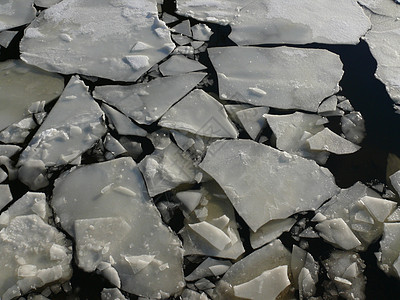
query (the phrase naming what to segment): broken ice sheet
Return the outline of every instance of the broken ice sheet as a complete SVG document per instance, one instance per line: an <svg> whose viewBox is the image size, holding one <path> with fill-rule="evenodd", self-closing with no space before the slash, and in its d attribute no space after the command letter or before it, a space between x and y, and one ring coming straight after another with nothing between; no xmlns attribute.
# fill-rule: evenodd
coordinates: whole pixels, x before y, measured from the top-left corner
<svg viewBox="0 0 400 300"><path fill-rule="evenodd" d="M175 75L184 73L188 73L205 69L207 68L196 60L189 59L182 55L173 55L166 61L160 65L160 72L165 76Z"/></svg>
<svg viewBox="0 0 400 300"><path fill-rule="evenodd" d="M324 129L323 123L327 120L326 119L317 115L298 112L286 115L274 115L268 114L264 115L276 138L276 146L278 149L286 151L292 154L296 154L303 157L313 159L322 164L326 163L329 156L329 153L325 151L315 151L311 150L307 142L308 138Z"/></svg>
<svg viewBox="0 0 400 300"><path fill-rule="evenodd" d="M350 154L358 151L361 147L347 140L333 132L328 128L324 128L323 130L319 132L307 139L307 143L308 143L311 150L315 150L320 151L324 150L332 153L340 155L345 154Z"/></svg>
<svg viewBox="0 0 400 300"><path fill-rule="evenodd" d="M326 50L318 49L302 49L286 47L267 48L251 47L224 47L222 48L208 48L209 58L217 72L218 77L219 95L221 99L233 100L254 105L267 106L285 109L299 109L316 112L321 101L339 91L339 82L343 74L342 65L339 56Z"/></svg>
<svg viewBox="0 0 400 300"><path fill-rule="evenodd" d="M365 137L366 133L365 125L363 117L360 112L356 111L354 111L341 117L341 127L342 131L346 138L348 140L356 144L361 144L361 143Z"/></svg>
<svg viewBox="0 0 400 300"><path fill-rule="evenodd" d="M361 245L361 243L358 239L354 234L345 221L341 218L325 220L321 222L315 226L316 229L319 233L322 238L328 242L336 246L345 250L350 250L355 248Z"/></svg>
<svg viewBox="0 0 400 300"><path fill-rule="evenodd" d="M52 201L52 205L61 222L62 227L76 239L78 252L78 265L89 272L96 269L107 278L113 280L114 284L118 284L119 278L122 290L138 295L155 298L167 298L180 292L183 286L182 255L181 241L162 222L160 215L148 195L144 181L134 161L130 158L121 158L110 161L86 166L65 173L56 181Z"/></svg>
<svg viewBox="0 0 400 300"><path fill-rule="evenodd" d="M325 291L324 296L331 300L332 295L335 299L339 295L345 299L365 299L365 291L366 279L363 273L365 268L365 265L359 254L351 251L340 251L336 250L331 253L330 257L324 261L323 264L327 272L327 275L331 282L324 282L324 289Z"/></svg>
<svg viewBox="0 0 400 300"><path fill-rule="evenodd" d="M380 242L380 254L378 257L378 265L383 271L389 275L394 276L400 279L400 223L385 223L384 228L382 240Z"/></svg>
<svg viewBox="0 0 400 300"><path fill-rule="evenodd" d="M193 281L206 277L215 276L219 276L225 273L232 265L231 261L225 260L218 260L208 257L199 265L197 267L194 271L184 278L188 281Z"/></svg>
<svg viewBox="0 0 400 300"><path fill-rule="evenodd" d="M195 210L185 217L184 223L184 227L179 233L183 239L185 255L203 255L223 258L236 259L245 251L237 229L234 210L229 200L218 185L214 181L203 185L200 191L203 195L202 200Z"/></svg>
<svg viewBox="0 0 400 300"><path fill-rule="evenodd" d="M95 98L100 99L109 104L114 106L126 115L140 124L145 124L149 125L157 120L175 103L190 91L205 77L206 73L191 73L163 78L157 78L147 83L136 84L129 86L102 86L96 87L93 94Z"/></svg>
<svg viewBox="0 0 400 300"><path fill-rule="evenodd" d="M325 201L337 193L338 189L335 183L333 175L326 169L318 166L315 162L248 140L215 141L208 149L206 156L199 166L219 183L239 214L254 232L270 220L285 218L297 212L316 209ZM304 186L310 187L304 190Z"/></svg>
<svg viewBox="0 0 400 300"><path fill-rule="evenodd" d="M20 121L23 117L27 115L29 106L36 101L44 101L47 103L59 96L63 90L64 86L64 79L60 75L44 71L36 67L26 64L20 60L8 60L0 63L0 101L2 109L0 111L0 131L13 123Z"/></svg>
<svg viewBox="0 0 400 300"><path fill-rule="evenodd" d="M368 18L356 1L340 0L334 2L322 0L303 0L287 1L275 0L263 1L257 0L250 3L241 9L231 23L232 31L229 37L234 42L239 45L276 44L276 43L297 44L319 43L330 44L357 44L359 40L370 28L371 24Z"/></svg>
<svg viewBox="0 0 400 300"><path fill-rule="evenodd" d="M400 65L400 61L396 46L400 41L400 28L390 30L381 32L375 31L370 31L366 34L365 39L373 56L377 62L377 68L374 76L381 81L385 86L388 93L391 98L396 104L400 104L400 77L399 73Z"/></svg>
<svg viewBox="0 0 400 300"><path fill-rule="evenodd" d="M65 165L93 146L93 144L105 134L106 128L103 121L103 112L88 92L87 88L81 80L74 76L71 79L60 98L55 105L28 145L22 153L18 162L18 166L23 167L19 171L19 179L33 189L37 189L47 185L46 180L30 176L29 172L38 167L38 163L42 165L40 172L44 174L45 168Z"/></svg>
<svg viewBox="0 0 400 300"><path fill-rule="evenodd" d="M223 105L211 96L202 90L198 89L195 89L166 112L157 124L164 127L181 130L204 136L220 138L236 138L238 134L237 130L230 121Z"/></svg>
<svg viewBox="0 0 400 300"><path fill-rule="evenodd" d="M191 158L174 144L170 143L165 149L157 149L150 155L148 155L140 162L139 167L146 182L149 193L151 197L174 188L183 183L195 183L195 177L198 171L196 169Z"/></svg>
<svg viewBox="0 0 400 300"><path fill-rule="evenodd" d="M243 299L236 295L238 290L242 284L248 283L264 273L265 271L272 270L278 267L285 266L286 271L286 275L280 273L283 277L283 281L289 283L287 271L287 267L290 263L290 253L279 240L274 240L274 241L263 247L255 251L249 255L235 263L225 274L222 279L218 282L212 299L221 300ZM254 299L265 299L265 294L263 298L249 298ZM267 283L271 278L267 278L266 285ZM259 289L256 287L255 292Z"/></svg>
<svg viewBox="0 0 400 300"><path fill-rule="evenodd" d="M21 26L31 22L35 18L36 14L36 10L33 6L33 0L3 0L0 4L0 31L1 31L15 27Z"/></svg>
<svg viewBox="0 0 400 300"><path fill-rule="evenodd" d="M12 201L13 198L12 197L10 189L8 185L2 184L0 186L0 210L2 210L8 203Z"/></svg>
<svg viewBox="0 0 400 300"><path fill-rule="evenodd" d="M381 199L379 195L371 189L359 182L347 189L343 189L329 201L316 211L319 212L328 219L336 219L341 218L348 226L352 230L354 234L361 243L358 249L366 249L373 242L381 236L383 229L383 224L372 216L362 200L366 196L370 196L376 198L381 201L384 206L387 200Z"/></svg>
<svg viewBox="0 0 400 300"><path fill-rule="evenodd" d="M213 32L206 24L196 24L191 28L193 35L193 39L199 41L209 41L211 36L212 36Z"/></svg>
<svg viewBox="0 0 400 300"><path fill-rule="evenodd" d="M96 76L118 81L135 81L155 64L169 54L175 47L170 37L170 33L165 23L158 19L156 3L151 0L112 1L104 0L77 1L73 0L67 0L59 3L42 12L26 30L20 46L22 60L46 70L67 74L77 73L92 76Z"/></svg>

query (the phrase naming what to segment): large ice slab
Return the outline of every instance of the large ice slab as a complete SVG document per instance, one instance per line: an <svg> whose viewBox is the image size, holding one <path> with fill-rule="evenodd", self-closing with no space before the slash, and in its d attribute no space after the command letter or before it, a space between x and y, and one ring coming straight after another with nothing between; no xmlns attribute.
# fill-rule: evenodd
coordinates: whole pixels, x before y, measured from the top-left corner
<svg viewBox="0 0 400 300"><path fill-rule="evenodd" d="M211 96L202 90L198 89L195 89L166 112L160 120L158 124L163 127L181 130L204 136L219 138L236 138L238 134L237 130L230 121L223 105Z"/></svg>
<svg viewBox="0 0 400 300"><path fill-rule="evenodd" d="M135 81L155 64L171 53L175 46L170 38L170 33L165 23L158 19L156 2L151 0L135 0L125 1L93 0L87 1L65 0L45 10L25 31L25 35L20 46L22 59L29 63L37 66L46 70L67 74L75 73L106 78L121 81Z"/></svg>
<svg viewBox="0 0 400 300"><path fill-rule="evenodd" d="M60 75L47 72L33 66L28 65L20 60L8 60L0 63L0 103L2 108L0 111L0 131L13 123L21 120L28 113L28 109L31 104L38 101L45 101L46 103L54 99L60 95L64 87L64 79Z"/></svg>
<svg viewBox="0 0 400 300"><path fill-rule="evenodd" d="M5 0L0 3L0 31L1 31L15 27L21 26L31 22L35 18L36 14L36 10L33 6L34 2L33 0Z"/></svg>
<svg viewBox="0 0 400 300"><path fill-rule="evenodd" d="M136 164L131 158L121 158L110 161L81 167L62 175L56 182L52 200L52 205L61 222L62 227L75 238L77 243L78 265L87 271L99 270L106 278L111 279L115 285L121 284L121 289L134 294L152 298L167 298L180 292L183 286L182 255L181 241L162 222L160 215L148 195L144 181Z"/></svg>
<svg viewBox="0 0 400 300"><path fill-rule="evenodd" d="M31 169L30 166L39 162L44 168L64 165L72 161L89 148L105 134L106 128L103 121L103 112L88 92L88 89L81 80L76 77L72 77L60 98L34 136L29 144L21 154L18 165ZM32 188L38 188L42 187L39 182L35 182L36 178L27 175L25 169L20 170L20 179Z"/></svg>
<svg viewBox="0 0 400 300"><path fill-rule="evenodd" d="M396 28L388 31L371 31L365 36L365 40L368 44L371 52L377 62L377 68L374 76L381 81L385 86L388 93L391 98L396 104L400 104L400 77L399 73L400 67L400 60L396 46L400 41L400 28Z"/></svg>
<svg viewBox="0 0 400 300"><path fill-rule="evenodd" d="M241 9L231 24L232 32L229 36L231 40L240 45L275 44L279 43L296 44L318 43L331 44L357 44L360 38L368 31L371 26L370 21L356 1L346 0L339 0L334 2L323 0L296 0L292 1L272 0L256 0Z"/></svg>
<svg viewBox="0 0 400 300"><path fill-rule="evenodd" d="M205 77L206 73L190 73L187 74L155 79L150 82L146 83L137 84L129 86L101 86L96 88L93 94L95 98L101 99L107 103L116 107L126 115L140 124L151 124L160 118L171 106L188 93Z"/></svg>
<svg viewBox="0 0 400 300"><path fill-rule="evenodd" d="M299 211L314 210L320 206L323 202L337 193L338 189L335 183L333 175L327 169L318 166L315 162L248 140L235 140L231 141L217 141L211 144L203 161L199 166L218 182L225 192L238 212L254 232L270 220L285 218Z"/></svg>
<svg viewBox="0 0 400 300"><path fill-rule="evenodd" d="M339 82L343 74L342 65L339 56L326 50L316 49L302 49L286 47L269 48L247 47L225 47L223 48L212 48L208 50L211 61L218 74L219 95L221 99L233 100L254 105L267 106L285 109L299 109L316 112L321 101L339 91Z"/></svg>

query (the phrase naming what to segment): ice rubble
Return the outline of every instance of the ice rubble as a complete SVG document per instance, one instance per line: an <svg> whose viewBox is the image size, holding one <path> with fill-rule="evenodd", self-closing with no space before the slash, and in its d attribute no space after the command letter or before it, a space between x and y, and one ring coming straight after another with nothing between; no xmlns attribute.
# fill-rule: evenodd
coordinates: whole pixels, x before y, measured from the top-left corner
<svg viewBox="0 0 400 300"><path fill-rule="evenodd" d="M47 103L56 98L60 95L64 87L64 80L60 75L47 72L35 67L29 65L19 60L8 60L0 63L0 102L2 106L0 113L0 131L13 123L20 121L24 116L28 114L28 109L32 103L44 101Z"/></svg>
<svg viewBox="0 0 400 300"><path fill-rule="evenodd" d="M236 209L252 230L255 231L270 220L285 218L297 212L316 209L326 200L335 195L338 189L334 181L333 175L326 169L318 166L315 162L260 144L246 140L227 141L217 141L211 144L203 161L199 166L220 184ZM306 191L303 186L309 186ZM254 188L248 189L248 185ZM234 178L230 175L234 173Z"/></svg>
<svg viewBox="0 0 400 300"><path fill-rule="evenodd" d="M158 19L156 3L151 0L112 1L104 0L79 1L73 0L65 0L47 9L40 14L25 31L24 37L21 43L21 58L28 63L35 65L46 70L66 74L71 74L75 73L106 78L118 81L135 81L155 64L172 52L175 46L170 38L170 32L166 24Z"/></svg>
<svg viewBox="0 0 400 300"><path fill-rule="evenodd" d="M238 134L237 130L231 122L229 121L228 116L222 104L201 89L195 89L166 112L160 120L158 124L163 127L191 132L198 135L219 138L236 138Z"/></svg>
<svg viewBox="0 0 400 300"><path fill-rule="evenodd" d="M55 228L48 224L51 213L46 201L45 195L41 193L27 193L10 206L9 209L2 213L0 217L0 246L2 254L0 260L0 264L2 271L0 274L0 294L2 299L12 299L27 293L31 290L51 284L60 284L69 280L72 275L72 270L70 263L72 256L72 251L70 247L70 243L66 240L65 235L61 233Z"/></svg>
<svg viewBox="0 0 400 300"><path fill-rule="evenodd" d="M33 0L5 0L0 3L0 31L20 26L31 22L35 18L36 14L36 10L33 6Z"/></svg>
<svg viewBox="0 0 400 300"><path fill-rule="evenodd" d="M115 285L128 292L148 297L163 298L179 293L184 285L182 266L182 250L180 241L161 221L160 215L148 195L145 184L138 168L131 158L121 158L110 161L81 167L63 174L56 182L51 203L64 229L75 238L78 264L82 268L88 272L97 270Z"/></svg>
<svg viewBox="0 0 400 300"><path fill-rule="evenodd" d="M18 164L20 166L19 175L20 180L29 186L33 189L39 189L47 185L46 168L61 166L71 162L88 149L105 134L106 129L103 123L103 112L88 92L87 88L81 80L74 76L71 79L60 98L55 105L26 148L21 154Z"/></svg>
<svg viewBox="0 0 400 300"><path fill-rule="evenodd" d="M208 48L210 59L218 75L219 95L221 99L233 100L254 105L267 106L285 109L299 109L316 112L321 101L339 91L339 82L343 74L340 58L336 55L326 50L316 49L304 49L285 47L270 48L248 47L226 47L222 48Z"/></svg>
<svg viewBox="0 0 400 300"><path fill-rule="evenodd" d="M100 99L109 104L114 106L126 115L140 124L150 124L156 121L175 103L189 92L205 77L206 73L191 73L162 78L158 78L146 83L137 84L129 86L104 86L96 87L93 94L95 98Z"/></svg>

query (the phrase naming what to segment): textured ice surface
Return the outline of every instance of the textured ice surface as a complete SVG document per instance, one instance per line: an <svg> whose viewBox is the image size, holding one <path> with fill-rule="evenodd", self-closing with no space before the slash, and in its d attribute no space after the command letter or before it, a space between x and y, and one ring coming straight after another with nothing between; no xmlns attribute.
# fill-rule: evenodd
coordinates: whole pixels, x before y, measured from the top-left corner
<svg viewBox="0 0 400 300"><path fill-rule="evenodd" d="M207 155L199 166L218 182L228 196L235 208L254 232L270 220L285 218L297 212L307 210L315 210L326 200L335 195L338 189L334 181L333 175L326 169L318 166L315 162L248 140L235 140L231 141L216 141L208 148ZM309 187L304 190L304 186Z"/></svg>
<svg viewBox="0 0 400 300"><path fill-rule="evenodd" d="M361 147L347 140L333 132L330 129L326 128L307 139L307 143L308 143L311 150L315 150L320 151L324 150L333 153L340 155L341 154L350 154L358 151Z"/></svg>
<svg viewBox="0 0 400 300"><path fill-rule="evenodd" d="M165 76L175 75L184 73L188 73L205 69L206 67L200 63L198 61L189 59L182 55L173 55L165 62L160 65L160 72Z"/></svg>
<svg viewBox="0 0 400 300"><path fill-rule="evenodd" d="M50 73L29 65L19 60L8 60L0 63L0 103L2 108L0 111L0 131L15 122L19 121L28 113L28 109L31 104L37 101L43 101L48 102L54 99L60 95L64 87L64 79L57 74Z"/></svg>
<svg viewBox="0 0 400 300"><path fill-rule="evenodd" d="M330 155L325 151L314 151L310 149L307 139L316 134L324 129L323 123L325 122L325 118L312 114L307 114L299 112L296 112L288 115L274 115L268 114L264 115L276 138L276 146L278 149L286 151L292 154L296 154L303 157L313 159L322 164L324 164Z"/></svg>
<svg viewBox="0 0 400 300"><path fill-rule="evenodd" d="M205 77L206 73L191 73L187 74L155 79L151 82L132 85L130 86L105 86L97 87L94 92L94 97L102 100L111 105L117 107L120 111L140 124L151 124L157 120L175 103L190 91Z"/></svg>
<svg viewBox="0 0 400 300"><path fill-rule="evenodd" d="M112 1L104 0L93 0L87 1L65 0L44 11L25 31L25 35L21 43L21 58L27 62L47 70L67 74L77 73L122 81L135 81L155 64L169 54L175 47L170 38L170 33L164 22L158 20L156 3L151 0Z"/></svg>
<svg viewBox="0 0 400 300"><path fill-rule="evenodd" d="M235 287L248 282L254 279L262 274L266 271L274 269L280 266L288 266L290 263L290 253L278 239L255 251L237 262L229 269L218 283L213 296L213 299L242 299L234 296L234 291Z"/></svg>
<svg viewBox="0 0 400 300"><path fill-rule="evenodd" d="M159 214L148 194L141 174L134 161L130 158L121 158L112 161L85 166L64 174L56 182L52 200L52 205L61 222L62 227L75 238L77 243L78 265L87 271L99 270L107 278L112 278L116 284L119 278L122 289L131 293L148 297L163 298L180 292L183 283L182 260L182 248L179 240L162 222Z"/></svg>
<svg viewBox="0 0 400 300"><path fill-rule="evenodd" d="M2 255L0 259L0 264L2 271L0 274L0 294L3 299L11 299L22 294L25 294L32 289L39 288L46 285L65 282L72 276L72 270L70 264L72 257L71 249L64 235L48 224L51 213L50 209L47 203L45 194L28 192L9 207L9 209L2 213L0 217L0 246Z"/></svg>
<svg viewBox="0 0 400 300"><path fill-rule="evenodd" d="M323 99L332 95L339 91L339 82L343 74L340 58L336 55L326 50L316 49L302 49L286 47L269 48L247 47L226 47L222 48L212 48L208 50L211 61L218 74L219 95L221 99L233 100L254 105L267 106L285 109L299 109L316 112Z"/></svg>
<svg viewBox="0 0 400 300"><path fill-rule="evenodd" d="M197 172L190 157L186 154L174 144L170 143L165 149L157 149L150 155L148 155L140 162L139 167L145 180L150 196L154 196L161 193L172 189L183 183L194 183Z"/></svg>
<svg viewBox="0 0 400 300"><path fill-rule="evenodd" d="M357 44L359 40L367 31L371 25L370 21L356 1L346 0L339 0L334 2L323 0L296 0L292 1L286 0L257 0L250 3L240 10L236 18L231 22L232 32L228 37L239 45L276 44L276 43L299 44L317 43L332 44Z"/></svg>
<svg viewBox="0 0 400 300"><path fill-rule="evenodd" d="M36 10L33 6L33 0L3 0L0 4L0 31L23 25L29 23L34 19L36 14Z"/></svg>
<svg viewBox="0 0 400 300"><path fill-rule="evenodd" d="M40 163L45 167L51 167L64 165L72 161L89 148L105 134L106 129L103 123L103 113L98 105L89 94L86 87L83 82L76 77L72 77L59 100L57 102L44 122L36 133L27 147L22 153L19 160L18 165L31 169L32 164ZM26 175L27 170L22 168L20 171L20 178L26 184L35 189L42 187L40 182L35 182L37 178Z"/></svg>
<svg viewBox="0 0 400 300"><path fill-rule="evenodd" d="M396 46L400 41L400 28L390 30L381 32L375 31L371 31L366 35L365 39L368 44L372 54L377 62L377 69L374 76L384 83L387 91L392 99L396 104L400 104L400 77L399 73L400 67L400 60Z"/></svg>
<svg viewBox="0 0 400 300"><path fill-rule="evenodd" d="M160 120L158 124L163 127L187 131L199 135L218 138L236 138L238 134L237 130L230 121L223 105L211 96L202 90L198 89L195 89L166 112Z"/></svg>

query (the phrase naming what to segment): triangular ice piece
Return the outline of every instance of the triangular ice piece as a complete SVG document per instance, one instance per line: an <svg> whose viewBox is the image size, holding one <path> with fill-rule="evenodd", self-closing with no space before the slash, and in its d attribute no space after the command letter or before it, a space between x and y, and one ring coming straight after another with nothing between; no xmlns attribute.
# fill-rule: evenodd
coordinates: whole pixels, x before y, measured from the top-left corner
<svg viewBox="0 0 400 300"><path fill-rule="evenodd" d="M236 114L243 126L246 131L254 141L257 138L261 131L265 126L266 125L266 121L263 115L268 113L270 108L266 107L253 107L255 108L251 108L239 111Z"/></svg>
<svg viewBox="0 0 400 300"><path fill-rule="evenodd" d="M159 125L164 127L186 131L203 136L214 137L219 137L236 138L238 134L237 130L229 120L226 112L222 104L202 90L196 89L171 108L169 110L159 121Z"/></svg>
<svg viewBox="0 0 400 300"><path fill-rule="evenodd" d="M182 55L173 55L165 62L161 64L159 68L161 73L165 76L175 75L184 73L188 73L205 69L207 68L196 60L189 59Z"/></svg>

